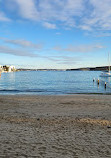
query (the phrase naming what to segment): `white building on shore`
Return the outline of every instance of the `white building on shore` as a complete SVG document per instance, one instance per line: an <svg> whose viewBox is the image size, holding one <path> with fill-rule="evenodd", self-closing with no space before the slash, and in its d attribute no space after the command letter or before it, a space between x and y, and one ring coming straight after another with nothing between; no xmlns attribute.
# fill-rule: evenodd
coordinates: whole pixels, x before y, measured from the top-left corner
<svg viewBox="0 0 111 158"><path fill-rule="evenodd" d="M9 66L8 68L8 72L12 72L15 71L15 66Z"/></svg>
<svg viewBox="0 0 111 158"><path fill-rule="evenodd" d="M15 66L11 66L7 65L1 66L0 64L0 71L3 72L15 72L16 70Z"/></svg>

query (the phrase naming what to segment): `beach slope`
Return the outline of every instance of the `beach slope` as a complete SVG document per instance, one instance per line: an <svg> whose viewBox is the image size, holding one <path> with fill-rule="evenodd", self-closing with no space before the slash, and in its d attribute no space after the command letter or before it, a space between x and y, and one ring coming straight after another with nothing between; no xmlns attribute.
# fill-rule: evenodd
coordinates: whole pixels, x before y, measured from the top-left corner
<svg viewBox="0 0 111 158"><path fill-rule="evenodd" d="M54 96L22 96L16 95L14 96L0 96L0 157L6 157L10 158L17 157L26 158L24 157L51 158L91 158L89 157L102 158L111 157L111 95L76 95Z"/></svg>

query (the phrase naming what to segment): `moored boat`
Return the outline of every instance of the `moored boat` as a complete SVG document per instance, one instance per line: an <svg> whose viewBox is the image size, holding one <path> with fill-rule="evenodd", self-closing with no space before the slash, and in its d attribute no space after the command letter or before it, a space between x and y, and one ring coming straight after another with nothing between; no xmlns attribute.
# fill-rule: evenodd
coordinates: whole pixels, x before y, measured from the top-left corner
<svg viewBox="0 0 111 158"><path fill-rule="evenodd" d="M109 68L108 72L102 72L100 76L101 77L111 77L110 68L110 63L109 52L108 54L108 58L109 64Z"/></svg>

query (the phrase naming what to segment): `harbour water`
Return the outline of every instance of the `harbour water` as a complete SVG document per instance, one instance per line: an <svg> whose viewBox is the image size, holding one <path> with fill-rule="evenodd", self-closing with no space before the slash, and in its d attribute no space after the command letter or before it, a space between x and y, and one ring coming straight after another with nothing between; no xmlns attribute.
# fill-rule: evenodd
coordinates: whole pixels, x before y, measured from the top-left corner
<svg viewBox="0 0 111 158"><path fill-rule="evenodd" d="M33 94L44 95L55 95L74 94L83 94L87 93L90 94L94 93L109 94L111 93L110 80L111 79L105 78L100 79L100 84L98 85L95 79L95 82L93 82L93 78L98 79L99 76L101 72L99 71L22 71L18 72L8 73L3 73L1 74L0 83L0 94L4 95L5 94L9 94L13 95L18 94L28 94L35 95ZM108 82L107 83L107 85L106 90L104 86L104 81Z"/></svg>

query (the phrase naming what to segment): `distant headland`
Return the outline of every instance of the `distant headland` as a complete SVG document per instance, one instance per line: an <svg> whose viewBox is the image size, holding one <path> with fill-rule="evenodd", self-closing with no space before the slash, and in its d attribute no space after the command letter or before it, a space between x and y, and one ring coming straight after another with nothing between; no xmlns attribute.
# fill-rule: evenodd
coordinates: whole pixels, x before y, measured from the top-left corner
<svg viewBox="0 0 111 158"><path fill-rule="evenodd" d="M87 67L83 68L69 69L30 69L20 68L16 70L18 71L108 71L109 66L103 66L99 67Z"/></svg>
<svg viewBox="0 0 111 158"><path fill-rule="evenodd" d="M94 67L89 67L81 68L67 69L32 69L28 68L30 69L24 68L20 68L16 69L15 66L11 66L5 65L4 66L0 66L0 72L9 72L24 71L108 71L109 67L109 66Z"/></svg>

